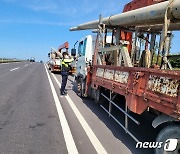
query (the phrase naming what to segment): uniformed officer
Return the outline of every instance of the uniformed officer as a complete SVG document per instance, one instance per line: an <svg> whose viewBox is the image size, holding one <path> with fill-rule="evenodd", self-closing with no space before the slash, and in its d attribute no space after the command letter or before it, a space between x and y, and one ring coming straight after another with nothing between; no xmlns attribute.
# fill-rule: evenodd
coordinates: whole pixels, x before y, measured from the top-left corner
<svg viewBox="0 0 180 154"><path fill-rule="evenodd" d="M70 67L71 62L75 59L71 58L69 58L68 54L69 53L65 52L63 54L62 64L61 69L62 80L61 89L60 88L61 95L65 95L66 93L65 89L69 73Z"/></svg>

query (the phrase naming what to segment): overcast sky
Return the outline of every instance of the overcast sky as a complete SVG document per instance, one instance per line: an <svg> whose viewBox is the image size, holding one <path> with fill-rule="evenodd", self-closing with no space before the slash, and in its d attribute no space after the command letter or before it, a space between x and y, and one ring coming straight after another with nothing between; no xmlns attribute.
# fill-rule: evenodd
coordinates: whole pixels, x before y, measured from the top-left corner
<svg viewBox="0 0 180 154"><path fill-rule="evenodd" d="M70 32L69 28L85 22L98 19L100 13L104 16L104 17L119 13L121 13L125 4L132 0L0 0L0 57L27 59L34 56L38 60L47 60L47 54L50 50L50 47L59 48L57 47L67 41L70 43L70 48L73 47L74 43L81 38L86 35L91 33L90 31L86 31ZM180 50L178 44L180 41L180 35L176 33L175 36L172 49L173 53L178 53Z"/></svg>

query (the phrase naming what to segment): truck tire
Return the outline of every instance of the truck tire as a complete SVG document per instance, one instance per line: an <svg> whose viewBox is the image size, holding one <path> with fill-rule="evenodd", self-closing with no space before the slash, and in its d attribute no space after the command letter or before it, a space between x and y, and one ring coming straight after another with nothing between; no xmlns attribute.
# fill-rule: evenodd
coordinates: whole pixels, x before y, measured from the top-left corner
<svg viewBox="0 0 180 154"><path fill-rule="evenodd" d="M54 73L54 69L51 68L51 73Z"/></svg>
<svg viewBox="0 0 180 154"><path fill-rule="evenodd" d="M100 103L100 89L96 89L98 90L94 90L96 91L95 98L95 103Z"/></svg>
<svg viewBox="0 0 180 154"><path fill-rule="evenodd" d="M81 97L85 97L85 92L86 80L82 79L81 80Z"/></svg>
<svg viewBox="0 0 180 154"><path fill-rule="evenodd" d="M161 130L157 137L156 142L163 142L162 148L158 148L160 149L156 148L155 150L155 154L180 154L180 126L178 125L170 125L172 126L168 126ZM178 139L178 144L176 150L172 152L168 152L164 150L164 145L167 139Z"/></svg>
<svg viewBox="0 0 180 154"><path fill-rule="evenodd" d="M85 80L81 78L77 81L76 80L77 84L77 95L81 97L81 98L85 97Z"/></svg>

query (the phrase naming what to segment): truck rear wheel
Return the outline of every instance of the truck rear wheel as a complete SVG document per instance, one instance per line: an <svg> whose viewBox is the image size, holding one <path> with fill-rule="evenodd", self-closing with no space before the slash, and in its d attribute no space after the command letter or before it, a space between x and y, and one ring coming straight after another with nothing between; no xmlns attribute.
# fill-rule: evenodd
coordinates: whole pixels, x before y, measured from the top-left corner
<svg viewBox="0 0 180 154"><path fill-rule="evenodd" d="M162 147L158 149L159 148L156 148L155 153L158 154L180 154L180 126L176 125L170 125L172 126L168 126L161 130L157 137L156 142L163 142ZM164 148L165 144L168 139L178 139L178 143L177 147L174 151L170 152L171 151L165 151ZM170 145L166 145L168 146ZM167 148L169 147L165 147Z"/></svg>

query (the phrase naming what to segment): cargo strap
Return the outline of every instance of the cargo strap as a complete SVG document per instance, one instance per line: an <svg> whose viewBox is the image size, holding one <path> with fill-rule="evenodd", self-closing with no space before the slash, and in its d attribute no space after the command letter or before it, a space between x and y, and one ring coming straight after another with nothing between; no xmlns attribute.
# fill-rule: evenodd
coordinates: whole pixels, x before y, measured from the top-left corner
<svg viewBox="0 0 180 154"><path fill-rule="evenodd" d="M168 30L170 23L171 19L169 18L171 18L170 13L171 15L172 8L174 1L175 0L169 0L169 4L168 4L165 12L164 23L161 36L160 49L160 51L163 51L163 49L167 41L168 34ZM168 62L169 67L171 68L170 64L167 59L167 54L164 54L163 56L163 60L166 65Z"/></svg>

